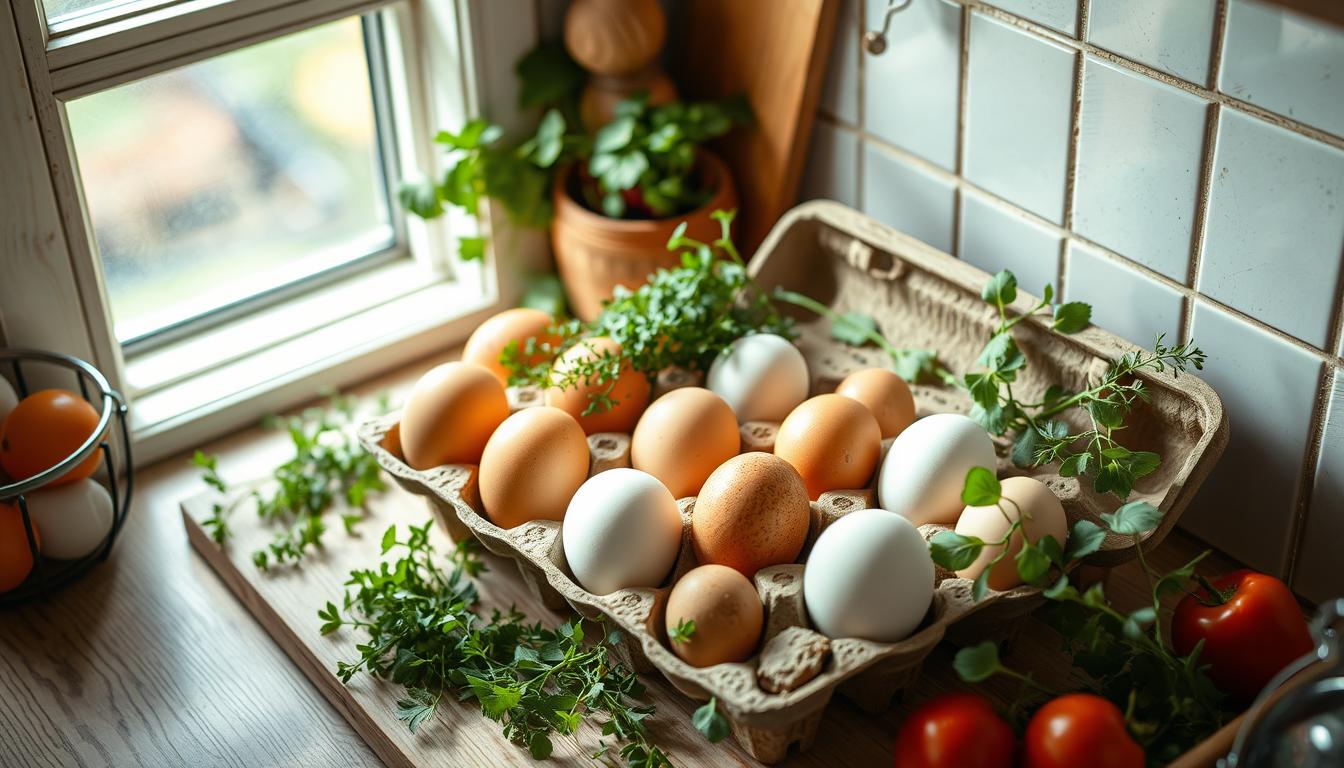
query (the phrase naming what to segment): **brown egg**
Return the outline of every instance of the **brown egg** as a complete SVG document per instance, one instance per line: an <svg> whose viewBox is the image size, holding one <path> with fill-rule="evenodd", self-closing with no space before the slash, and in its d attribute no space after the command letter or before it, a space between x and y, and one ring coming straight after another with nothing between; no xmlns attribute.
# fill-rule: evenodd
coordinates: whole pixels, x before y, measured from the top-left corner
<svg viewBox="0 0 1344 768"><path fill-rule="evenodd" d="M912 393L906 381L892 371L879 368L869 368L856 371L845 378L836 389L835 393L858 401L868 408L876 418L883 439L897 436L916 419L915 405Z"/></svg>
<svg viewBox="0 0 1344 768"><path fill-rule="evenodd" d="M793 562L801 550L809 530L810 512L807 489L797 471L781 458L771 454L752 452L737 456L724 463L709 476L697 498L692 515L692 544L699 563L716 563L734 568L749 578L764 566Z"/></svg>
<svg viewBox="0 0 1344 768"><path fill-rule="evenodd" d="M545 404L565 411L576 418L587 434L602 432L631 433L649 401L651 386L645 375L630 368L628 363L622 366L614 383L598 383L590 377L574 386L563 389L553 386L545 391ZM558 360L552 374L552 382L558 381L576 365L585 360L593 360L618 355L621 345L606 336L583 341L570 349ZM590 395L606 393L615 404L610 408L583 415L591 401Z"/></svg>
<svg viewBox="0 0 1344 768"><path fill-rule="evenodd" d="M422 470L445 464L478 464L487 439L509 414L504 388L494 376L479 366L461 362L450 362L435 367L421 377L407 400L400 423L400 443L407 465Z"/></svg>
<svg viewBox="0 0 1344 768"><path fill-rule="evenodd" d="M709 475L724 462L738 454L741 439L736 418L731 409L718 395L700 387L685 387L670 392L656 400L645 411L635 428L631 444L631 463L633 468L649 473L659 480L678 498L697 495Z"/></svg>
<svg viewBox="0 0 1344 768"><path fill-rule="evenodd" d="M507 418L495 431L485 446L480 465L479 492L487 517L499 527L510 528L532 520L562 520L571 498L587 478L589 466L589 450L583 430L570 415L558 409L542 406L522 410Z"/></svg>
<svg viewBox="0 0 1344 768"><path fill-rule="evenodd" d="M1023 547L1023 530L1028 540L1035 542L1046 535L1052 535L1062 548L1066 543L1068 521L1060 501L1046 485L1030 477L1010 477L1001 481L1001 510L998 506L966 507L957 522L955 530L959 534L978 537L987 542L996 542L1002 539L1013 521L1023 518L1023 526L1008 542L1008 553L990 572L987 586L996 591L1010 589L1022 583L1016 567L1015 557ZM986 545L971 566L957 572L958 577L976 579L1003 547Z"/></svg>
<svg viewBox="0 0 1344 768"><path fill-rule="evenodd" d="M552 316L540 310L520 307L503 311L486 320L471 335L467 341L462 354L462 361L473 363L490 371L503 384L507 385L509 372L499 359L510 342L519 342L520 351L528 338L535 337L538 343L559 344L559 337L547 332L553 322ZM529 365L535 365L545 361L545 353L538 353L524 358Z"/></svg>
<svg viewBox="0 0 1344 768"><path fill-rule="evenodd" d="M811 499L815 500L826 490L866 488L877 466L881 449L881 435L876 419L866 407L852 399L834 394L823 394L805 401L794 409L780 426L775 443L775 454L793 466L801 476Z"/></svg>
<svg viewBox="0 0 1344 768"><path fill-rule="evenodd" d="M751 581L736 570L722 565L708 564L692 569L674 585L667 599L665 623L670 638L677 627L684 621L694 621L694 630L685 641L669 640L671 650L689 664L701 668L723 663L743 662L754 654L760 639L764 616L761 600Z"/></svg>

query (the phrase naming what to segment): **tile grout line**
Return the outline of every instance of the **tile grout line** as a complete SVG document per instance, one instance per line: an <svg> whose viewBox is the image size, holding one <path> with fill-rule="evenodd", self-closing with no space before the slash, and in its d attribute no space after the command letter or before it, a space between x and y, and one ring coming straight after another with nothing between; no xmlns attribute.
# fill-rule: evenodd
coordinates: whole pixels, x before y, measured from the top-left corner
<svg viewBox="0 0 1344 768"><path fill-rule="evenodd" d="M980 187L936 164L908 151L887 143L877 136L834 121L824 114L821 118L843 129L853 131L868 145L953 184L959 190L964 188L989 198L1000 207L1063 238L1070 238L1096 251L1109 260L1127 268L1167 287L1191 300L1198 300L1270 334L1296 348L1308 352L1330 366L1344 368L1344 358L1331 351L1320 349L1237 309L1219 301L1127 257L1099 243L1048 220Z"/></svg>
<svg viewBox="0 0 1344 768"><path fill-rule="evenodd" d="M966 137L966 128L969 103L969 78L970 38L972 10L961 6L957 121L956 150L954 160L955 174L959 179L965 175ZM952 227L952 253L961 259L961 242L963 195L959 186L953 196Z"/></svg>
<svg viewBox="0 0 1344 768"><path fill-rule="evenodd" d="M1067 149L1066 170L1064 191L1063 230L1073 232L1077 187L1081 125L1081 117L1084 93L1085 56L1079 51L1074 51L1075 57L1071 98L1070 131ZM1056 272L1056 291L1062 300L1067 286L1068 274L1068 247L1069 239L1066 235L1061 240ZM1079 39L1085 39L1088 33L1088 21L1090 13L1090 0L1079 0L1075 28Z"/></svg>
<svg viewBox="0 0 1344 768"><path fill-rule="evenodd" d="M1201 155L1201 168L1192 227L1190 250L1188 256L1186 282L1195 295L1200 295L1199 278L1202 263L1204 244L1207 238L1208 218L1213 183L1216 175L1216 147L1222 107L1216 103L1208 105L1207 109L1203 151ZM1194 303L1188 300L1183 310L1181 326L1179 330L1181 341L1191 340L1193 327Z"/></svg>
<svg viewBox="0 0 1344 768"><path fill-rule="evenodd" d="M1213 37L1211 47L1208 74L1206 86L1209 91L1217 91L1221 73L1221 69L1227 33L1228 13L1228 0L1216 0L1213 28Z"/></svg>
<svg viewBox="0 0 1344 768"><path fill-rule="evenodd" d="M987 4L985 0L951 0L956 3L1060 45L1084 52L1104 61L1187 92L1202 99L1237 109L1284 129L1339 149L1344 149L1344 138L1207 87L1180 78L1142 63L1111 52L1074 37Z"/></svg>
<svg viewBox="0 0 1344 768"><path fill-rule="evenodd" d="M866 105L866 77L867 55L862 42L866 33L867 17L867 0L852 0L857 6L855 13L858 28L852 32L857 35L860 42L857 48L857 90L856 112L857 126L852 127L857 131L857 137L855 159L855 200L860 211L866 211L867 205L865 190L865 164L863 160L866 149Z"/></svg>
<svg viewBox="0 0 1344 768"><path fill-rule="evenodd" d="M1327 367L1317 374L1318 388L1312 411L1302 471L1299 476L1287 539L1289 547L1282 578L1291 587L1294 580L1301 540L1314 490L1317 465L1323 445L1326 418L1334 380L1343 374L1339 368Z"/></svg>

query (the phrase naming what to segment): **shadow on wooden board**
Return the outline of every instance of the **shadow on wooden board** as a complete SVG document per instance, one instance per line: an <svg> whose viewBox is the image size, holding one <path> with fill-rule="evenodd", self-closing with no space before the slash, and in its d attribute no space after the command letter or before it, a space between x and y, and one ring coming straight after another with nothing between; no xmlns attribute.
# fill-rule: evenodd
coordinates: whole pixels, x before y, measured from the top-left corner
<svg viewBox="0 0 1344 768"><path fill-rule="evenodd" d="M723 98L745 92L756 117L755 124L735 130L713 147L730 164L742 204L735 235L743 253L753 253L780 215L794 205L809 146L817 106L834 37L840 0L684 0L675 7L668 60L685 99Z"/></svg>

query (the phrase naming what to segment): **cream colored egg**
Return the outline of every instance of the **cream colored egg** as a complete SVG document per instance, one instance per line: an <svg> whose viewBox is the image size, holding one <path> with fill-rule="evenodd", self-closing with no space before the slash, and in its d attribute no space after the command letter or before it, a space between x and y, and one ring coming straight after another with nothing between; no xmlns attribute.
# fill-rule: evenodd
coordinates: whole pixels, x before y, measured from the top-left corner
<svg viewBox="0 0 1344 768"><path fill-rule="evenodd" d="M41 551L44 556L62 560L79 559L95 551L105 540L113 524L113 502L109 493L102 485L90 479L83 479L71 483L40 490L25 496L31 519L41 531Z"/></svg>
<svg viewBox="0 0 1344 768"><path fill-rule="evenodd" d="M977 537L986 542L1001 541L1013 522L1022 519L1022 527L1009 541L1007 555L993 567L988 578L988 588L998 591L1010 589L1022 583L1014 559L1023 546L1023 532L1032 543L1049 534L1063 547L1066 543L1068 522L1062 504L1048 487L1036 479L1025 477L1010 477L1001 481L1001 506L969 506L962 512L955 529L958 534ZM999 546L986 546L971 565L957 572L957 576L975 580L1003 548Z"/></svg>
<svg viewBox="0 0 1344 768"><path fill-rule="evenodd" d="M734 412L739 422L756 421L780 422L807 397L810 381L805 359L793 343L782 337L770 334L752 334L738 339L714 360L706 376L706 387L722 398Z"/></svg>
<svg viewBox="0 0 1344 768"><path fill-rule="evenodd" d="M679 550L682 537L682 523L676 501L666 487L650 474L629 468L615 468L597 474L583 483L570 501L562 525L562 544L567 563L579 584L593 594L604 595L625 588L658 586L671 570Z"/></svg>
<svg viewBox="0 0 1344 768"><path fill-rule="evenodd" d="M882 462L877 483L879 507L904 516L917 526L928 523L954 524L963 508L961 494L967 473L976 466L994 470L997 464L992 439L981 426L966 416L955 414L935 414L916 421L896 438Z"/></svg>

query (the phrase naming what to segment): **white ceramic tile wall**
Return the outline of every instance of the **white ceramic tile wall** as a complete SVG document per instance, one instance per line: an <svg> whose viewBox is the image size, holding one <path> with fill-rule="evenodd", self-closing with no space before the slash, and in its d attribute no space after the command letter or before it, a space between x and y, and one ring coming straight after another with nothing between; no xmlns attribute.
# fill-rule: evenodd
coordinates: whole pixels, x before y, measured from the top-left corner
<svg viewBox="0 0 1344 768"><path fill-rule="evenodd" d="M859 208L991 272L1010 267L1029 292L1061 274L1064 296L1092 302L1097 323L1144 346L1159 330L1183 341L1192 338L1212 356L1204 375L1221 394L1232 425L1232 446L1182 524L1248 563L1290 577L1299 593L1313 599L1344 592L1333 549L1344 536L1344 395L1344 104L1344 32L1247 0L1228 0L1222 21L1215 0L917 0L893 19L889 50L882 56L838 54L841 69L829 79L805 193L859 201ZM847 0L864 30L879 22L886 0ZM861 34L842 23L843 51ZM1086 61L1081 85L1073 81L1080 56Z"/></svg>
<svg viewBox="0 0 1344 768"><path fill-rule="evenodd" d="M955 186L951 181L881 148L870 145L864 149L862 192L862 210L875 218L944 251L952 250Z"/></svg>
<svg viewBox="0 0 1344 768"><path fill-rule="evenodd" d="M1021 289L1040 297L1046 284L1055 285L1057 276L1061 238L1058 233L986 195L970 190L962 190L960 199L959 256L990 274L1007 268L1014 273Z"/></svg>
<svg viewBox="0 0 1344 768"><path fill-rule="evenodd" d="M1220 120L1199 285L1204 293L1318 347L1325 347L1334 311L1344 243L1344 152L1232 109L1224 109Z"/></svg>
<svg viewBox="0 0 1344 768"><path fill-rule="evenodd" d="M896 17L888 34L888 49L882 56L865 58L863 99L865 128L884 141L917 154L949 170L955 169L960 68L961 6L946 0L912 0L911 5ZM870 1L866 18L868 28L880 28L885 4Z"/></svg>
<svg viewBox="0 0 1344 768"><path fill-rule="evenodd" d="M1339 546L1344 540L1344 377L1337 373L1335 379L1320 451L1312 496L1315 513L1306 518L1294 573L1294 586L1310 600L1320 601L1344 594L1344 568L1341 564Z"/></svg>
<svg viewBox="0 0 1344 768"><path fill-rule="evenodd" d="M971 43L967 77L967 105L964 174L970 181L1058 224L1063 221L1075 55L1066 48L979 13L974 13L970 27Z"/></svg>
<svg viewBox="0 0 1344 768"><path fill-rule="evenodd" d="M1064 286L1064 297L1070 301L1085 301L1093 306L1092 322L1146 349L1151 348L1158 334L1164 334L1167 341L1179 339L1183 305L1181 293L1144 274L1128 268L1118 261L1109 259L1096 249L1073 240L1068 245L1067 276Z"/></svg>
<svg viewBox="0 0 1344 768"><path fill-rule="evenodd" d="M1181 283L1187 279L1208 107L1206 102L1184 91L1090 57L1085 61L1073 227L1076 231Z"/></svg>
<svg viewBox="0 0 1344 768"><path fill-rule="evenodd" d="M1091 0L1088 28L1088 42L1200 85L1207 84L1214 31L1216 0Z"/></svg>
<svg viewBox="0 0 1344 768"><path fill-rule="evenodd" d="M1318 23L1293 12L1249 0L1230 0L1220 90L1235 97L1337 135L1344 135L1344 44L1344 30Z"/></svg>

